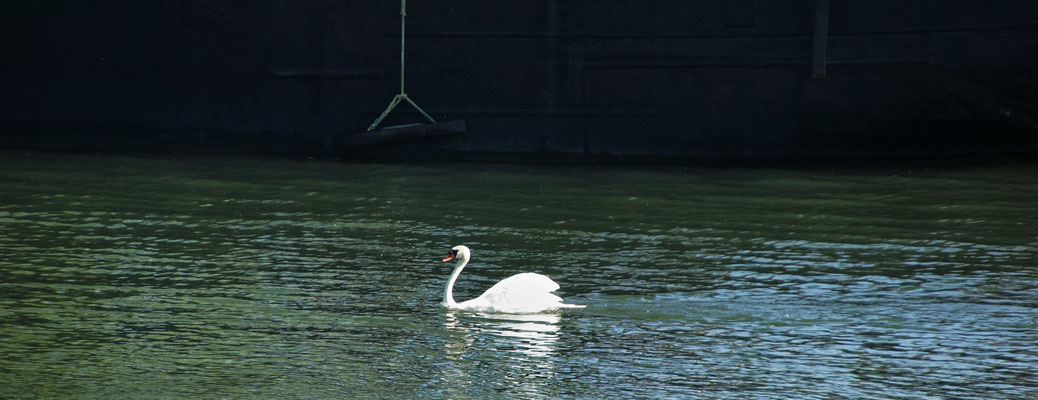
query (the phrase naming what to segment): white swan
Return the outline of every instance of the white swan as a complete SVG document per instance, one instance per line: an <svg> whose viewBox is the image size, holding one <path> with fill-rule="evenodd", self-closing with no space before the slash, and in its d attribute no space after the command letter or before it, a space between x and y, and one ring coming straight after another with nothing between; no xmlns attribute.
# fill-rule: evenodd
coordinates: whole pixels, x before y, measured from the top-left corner
<svg viewBox="0 0 1038 400"><path fill-rule="evenodd" d="M561 298L551 293L559 288L559 285L546 276L534 273L523 273L511 276L497 283L477 298L459 303L455 302L453 298L453 285L463 269L470 260L470 250L466 246L460 245L452 248L443 261L444 263L457 257L458 261L445 288L443 304L447 308L481 312L514 313L537 313L565 308L583 308L585 305L565 304Z"/></svg>

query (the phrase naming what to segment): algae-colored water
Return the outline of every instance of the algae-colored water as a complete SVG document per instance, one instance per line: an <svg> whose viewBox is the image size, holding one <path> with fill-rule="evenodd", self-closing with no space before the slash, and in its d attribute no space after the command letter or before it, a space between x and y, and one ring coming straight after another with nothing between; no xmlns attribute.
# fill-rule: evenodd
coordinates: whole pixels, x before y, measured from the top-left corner
<svg viewBox="0 0 1038 400"><path fill-rule="evenodd" d="M286 160L63 155L8 152L0 162L0 398L481 398L979 399L1038 398L1038 165L935 165L802 169L737 168L649 169L449 164L401 165ZM540 272L558 281L562 298L588 307L556 314L515 316L450 312L439 306L451 266L438 261L456 243L470 246L474 258L454 289L457 300L473 298L500 279L519 272Z"/></svg>

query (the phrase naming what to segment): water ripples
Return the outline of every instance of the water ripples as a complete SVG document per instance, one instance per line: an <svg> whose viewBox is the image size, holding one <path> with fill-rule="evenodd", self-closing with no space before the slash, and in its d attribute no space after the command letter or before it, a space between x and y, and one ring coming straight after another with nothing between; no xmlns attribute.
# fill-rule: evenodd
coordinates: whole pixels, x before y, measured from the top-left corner
<svg viewBox="0 0 1038 400"><path fill-rule="evenodd" d="M762 170L715 170L672 172L571 170L503 167L383 166L252 160L159 160L55 156L5 159L0 182L0 363L1 397L191 397L672 398L1029 398L1037 395L1038 335L1038 237L1027 228L1038 223L1036 169L961 171L897 178L877 173ZM438 307L450 266L438 262L443 251L456 243L473 247L473 263L454 288L458 298L473 298L500 279L525 270L547 274L562 285L561 295L589 308L560 314L511 316L448 312ZM470 183L470 191L443 190L458 181Z"/></svg>

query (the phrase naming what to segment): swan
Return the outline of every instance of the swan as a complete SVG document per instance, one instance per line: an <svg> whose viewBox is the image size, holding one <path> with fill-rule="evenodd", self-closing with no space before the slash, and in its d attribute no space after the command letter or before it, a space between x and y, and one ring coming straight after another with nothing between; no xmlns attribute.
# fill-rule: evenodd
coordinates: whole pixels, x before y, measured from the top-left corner
<svg viewBox="0 0 1038 400"><path fill-rule="evenodd" d="M561 287L556 283L546 276L534 273L521 273L505 279L495 284L480 296L474 299L458 303L453 298L453 286L459 275L470 259L470 249L462 244L452 248L442 262L447 262L457 258L457 263L446 285L442 305L448 308L480 312L513 313L538 313L566 308L583 308L585 305L565 304L561 298L551 293Z"/></svg>

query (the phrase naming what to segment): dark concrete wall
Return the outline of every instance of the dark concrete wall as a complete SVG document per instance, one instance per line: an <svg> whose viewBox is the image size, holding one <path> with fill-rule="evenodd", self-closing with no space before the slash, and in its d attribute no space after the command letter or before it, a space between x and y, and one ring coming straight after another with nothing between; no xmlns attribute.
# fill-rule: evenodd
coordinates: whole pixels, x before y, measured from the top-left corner
<svg viewBox="0 0 1038 400"><path fill-rule="evenodd" d="M824 80L813 78L815 1L743 0L595 1L591 0L413 1L408 3L407 93L436 118L467 120L467 134L363 150L407 155L437 151L492 154L543 153L754 156L836 154L919 154L1038 149L1038 1L831 0ZM115 1L103 2L46 1L6 3L0 16L0 146L71 149L116 149L337 154L343 137L364 130L398 91L399 2L387 1ZM386 124L421 121L416 114L401 107Z"/></svg>

